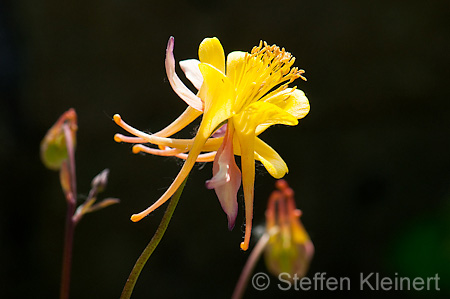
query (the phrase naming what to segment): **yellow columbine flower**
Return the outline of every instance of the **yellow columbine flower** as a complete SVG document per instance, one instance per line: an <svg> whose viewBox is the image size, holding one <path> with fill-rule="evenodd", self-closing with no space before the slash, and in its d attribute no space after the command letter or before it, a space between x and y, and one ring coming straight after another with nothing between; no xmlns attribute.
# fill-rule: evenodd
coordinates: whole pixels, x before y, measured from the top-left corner
<svg viewBox="0 0 450 299"><path fill-rule="evenodd" d="M295 58L289 53L275 45L271 46L262 42L249 53L237 51L229 53L226 62L223 47L217 38L205 38L199 46L199 60L192 59L181 61L180 65L186 76L199 91L195 94L185 86L175 73L175 60L173 54L174 40L172 36L168 43L165 62L167 75L172 88L189 105L184 113L166 128L154 134L147 134L132 127L125 123L118 114L114 115L114 121L134 137L115 134L115 141L120 142L137 143L133 148L134 153L142 152L165 156L175 156L186 160L182 168L170 187L155 203L141 213L132 215L131 220L137 222L160 206L171 197L187 176L196 162L206 162L213 161L213 178L205 183L209 189L214 189L227 216L229 229L233 229L237 213L237 192L240 187L241 174L233 155L241 155L242 180L245 202L246 223L245 238L240 247L244 250L248 248L252 224L255 170L254 159L259 160L273 177L281 179L288 170L286 164L275 150L261 140L257 136L270 126L276 124L294 125L309 112L309 103L303 92L295 87L288 89L288 84L299 78L306 79L301 75L305 72L292 67ZM183 129L203 113L202 120L196 136L192 139L174 139L168 137ZM142 145L145 143L158 145L158 149Z"/></svg>

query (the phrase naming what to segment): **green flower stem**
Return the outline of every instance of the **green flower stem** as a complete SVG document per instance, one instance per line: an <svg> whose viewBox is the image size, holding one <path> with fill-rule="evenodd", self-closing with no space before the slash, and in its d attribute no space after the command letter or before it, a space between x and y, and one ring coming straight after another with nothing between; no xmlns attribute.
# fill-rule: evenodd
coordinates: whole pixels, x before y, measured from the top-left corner
<svg viewBox="0 0 450 299"><path fill-rule="evenodd" d="M151 255L158 245L164 234L166 230L171 219L178 202L181 195L187 179L187 176L186 178L174 194L168 205L164 215L154 235L136 262L129 276L125 285L122 293L120 299L126 299L130 298L133 291L135 285L140 274L147 261Z"/></svg>
<svg viewBox="0 0 450 299"><path fill-rule="evenodd" d="M73 239L74 236L75 224L72 218L76 208L76 178L75 163L74 144L69 125L63 123L63 126L68 154L68 160L66 161L70 179L70 191L66 193L67 208L66 217L65 231L63 255L62 270L61 280L60 297L62 299L68 299L70 292L70 283L72 259ZM62 168L61 171L65 171Z"/></svg>

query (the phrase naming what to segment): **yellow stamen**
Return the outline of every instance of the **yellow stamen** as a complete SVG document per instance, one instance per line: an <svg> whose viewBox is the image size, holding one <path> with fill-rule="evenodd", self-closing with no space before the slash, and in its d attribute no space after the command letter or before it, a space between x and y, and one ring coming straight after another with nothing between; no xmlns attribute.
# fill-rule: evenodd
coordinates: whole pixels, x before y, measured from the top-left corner
<svg viewBox="0 0 450 299"><path fill-rule="evenodd" d="M296 68L291 68L296 59L289 53L275 45L270 46L265 42L260 42L259 46L252 49L251 53L245 56L245 65L234 81L236 87L237 101L241 105L234 111L237 111L258 100L276 87L274 92L278 92L286 89L288 84L299 78L306 79L301 75L305 72Z"/></svg>

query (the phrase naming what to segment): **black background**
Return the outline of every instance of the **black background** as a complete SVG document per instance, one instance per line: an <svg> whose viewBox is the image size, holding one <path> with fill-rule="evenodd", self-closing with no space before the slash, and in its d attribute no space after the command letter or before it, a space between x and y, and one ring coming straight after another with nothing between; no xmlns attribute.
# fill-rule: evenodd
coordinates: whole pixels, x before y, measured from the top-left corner
<svg viewBox="0 0 450 299"><path fill-rule="evenodd" d="M174 35L176 60L197 58L198 45L204 37L218 36L226 53L236 50L248 51L261 40L283 46L297 58L295 65L306 70L307 82L297 82L310 99L311 113L295 127L276 126L260 136L276 149L288 164L290 171L286 179L295 190L297 205L304 211L303 222L315 244L316 252L309 273L326 272L327 277L351 277L351 292L297 291L283 292L277 289L275 276L268 290L259 292L248 286L246 297L299 297L303 298L362 297L358 284L360 273L378 272L383 276L425 277L440 274L440 292L365 292L364 297L404 297L415 298L446 297L450 294L450 111L449 94L450 6L448 1L261 1L250 3L239 1L216 2L203 0L160 2L144 0L38 1L0 1L0 161L1 165L0 252L0 285L5 298L51 298L58 297L65 208L57 173L45 169L39 158L39 144L46 131L65 110L74 107L79 115L78 145L76 155L80 203L88 193L91 179L104 168L111 169L109 185L104 195L121 198L121 204L86 216L77 228L74 248L72 298L117 298L135 261L157 227L164 209L160 209L139 223L131 223L129 216L147 207L162 194L180 169L181 162L169 158L133 155L130 146L115 143L112 136L121 130L110 120L116 112L138 128L154 132L164 127L184 110L185 105L173 92L165 76L164 63L165 47L169 36ZM134 298L161 297L229 297L249 252L239 251L244 221L242 197L235 230L228 233L225 216L214 193L204 187L204 181L211 177L211 164L194 168L166 235L145 268L136 286ZM262 224L267 200L275 181L261 166L257 166L254 225ZM254 271L267 271L262 260ZM181 136L192 136L192 130Z"/></svg>

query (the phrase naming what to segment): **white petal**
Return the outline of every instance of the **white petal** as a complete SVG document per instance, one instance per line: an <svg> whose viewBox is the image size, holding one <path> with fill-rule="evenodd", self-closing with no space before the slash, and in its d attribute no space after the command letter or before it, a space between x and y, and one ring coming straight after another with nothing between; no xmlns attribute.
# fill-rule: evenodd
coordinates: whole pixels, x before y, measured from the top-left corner
<svg viewBox="0 0 450 299"><path fill-rule="evenodd" d="M167 76L170 83L173 89L177 94L180 98L193 108L200 111L203 111L203 103L201 99L195 95L192 91L187 88L177 75L175 71L175 59L173 54L174 44L174 38L170 37L167 47L166 52L166 57L165 64Z"/></svg>
<svg viewBox="0 0 450 299"><path fill-rule="evenodd" d="M189 60L184 60L179 62L181 68L185 74L186 78L187 77L197 90L199 90L200 89L203 82L203 78L198 66L200 62L199 60L195 59L187 59Z"/></svg>

